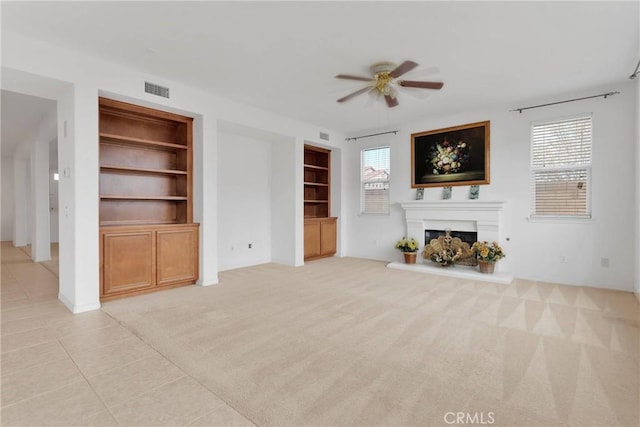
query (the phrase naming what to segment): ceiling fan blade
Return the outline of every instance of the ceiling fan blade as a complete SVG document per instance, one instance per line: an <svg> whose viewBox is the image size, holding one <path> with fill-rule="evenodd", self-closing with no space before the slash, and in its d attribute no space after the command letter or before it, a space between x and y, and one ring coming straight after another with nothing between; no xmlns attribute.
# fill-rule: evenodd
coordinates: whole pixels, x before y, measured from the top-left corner
<svg viewBox="0 0 640 427"><path fill-rule="evenodd" d="M419 88L430 89L441 89L445 83L441 82L437 82L417 81L404 80L397 83L403 87Z"/></svg>
<svg viewBox="0 0 640 427"><path fill-rule="evenodd" d="M368 91L372 89L371 86L367 86L363 88L348 95L337 100L337 102L341 103L346 101L356 96Z"/></svg>
<svg viewBox="0 0 640 427"><path fill-rule="evenodd" d="M397 106L399 104L396 98L392 97L389 95L385 95L385 100L389 108L390 108Z"/></svg>
<svg viewBox="0 0 640 427"><path fill-rule="evenodd" d="M368 98L364 106L368 108L369 107L370 107L379 100L381 93L373 87L372 87L368 94L370 96L366 97Z"/></svg>
<svg viewBox="0 0 640 427"><path fill-rule="evenodd" d="M435 91L430 90L426 90L419 88L412 88L399 86L398 89L399 94L402 96L406 95L418 100L423 100L433 96Z"/></svg>
<svg viewBox="0 0 640 427"><path fill-rule="evenodd" d="M415 69L410 72L410 79L413 80L426 78L426 77L434 75L439 74L440 72L439 68L435 66L430 66L432 67L423 68L419 68Z"/></svg>
<svg viewBox="0 0 640 427"><path fill-rule="evenodd" d="M370 81L374 80L370 77L352 76L354 75L338 74L340 75L336 75L335 78L352 80L365 81Z"/></svg>
<svg viewBox="0 0 640 427"><path fill-rule="evenodd" d="M408 72L418 66L418 64L412 61L405 61L389 73L389 77L396 78Z"/></svg>

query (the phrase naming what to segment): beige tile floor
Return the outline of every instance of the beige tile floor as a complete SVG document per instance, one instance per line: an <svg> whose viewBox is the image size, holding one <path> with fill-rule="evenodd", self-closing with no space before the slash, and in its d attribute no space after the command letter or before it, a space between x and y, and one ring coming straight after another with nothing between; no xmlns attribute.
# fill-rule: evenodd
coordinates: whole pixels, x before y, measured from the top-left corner
<svg viewBox="0 0 640 427"><path fill-rule="evenodd" d="M102 426L117 425L144 426L173 425L254 425L202 385L101 310L73 315L57 300L58 279L52 271L41 264L31 262L25 250L14 248L4 241L1 246L1 345L0 422L1 426L80 425Z"/></svg>

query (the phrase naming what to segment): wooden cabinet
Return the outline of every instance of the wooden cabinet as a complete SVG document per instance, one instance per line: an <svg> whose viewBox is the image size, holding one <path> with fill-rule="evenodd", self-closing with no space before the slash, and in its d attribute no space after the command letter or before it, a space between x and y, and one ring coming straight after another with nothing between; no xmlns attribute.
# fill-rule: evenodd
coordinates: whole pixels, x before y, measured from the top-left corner
<svg viewBox="0 0 640 427"><path fill-rule="evenodd" d="M99 215L101 235L101 297L105 298L155 290L159 286L171 286L193 283L198 279L198 226L193 223L192 200L192 118L108 99L99 98L99 130L100 150ZM189 226L180 229L177 225Z"/></svg>
<svg viewBox="0 0 640 427"><path fill-rule="evenodd" d="M100 233L101 299L106 300L128 295L153 291L160 287L172 287L194 283L198 278L199 265L198 248L199 224L182 224L176 225L102 227Z"/></svg>
<svg viewBox="0 0 640 427"><path fill-rule="evenodd" d="M335 216L326 218L309 218L304 220L304 238L305 260L327 257L335 255L337 246L336 242L337 234L337 225Z"/></svg>
<svg viewBox="0 0 640 427"><path fill-rule="evenodd" d="M320 225L319 221L315 220L311 220L305 219L304 224L304 254L305 260L320 257L321 253L321 249L320 245L321 241L321 232Z"/></svg>
<svg viewBox="0 0 640 427"><path fill-rule="evenodd" d="M331 181L331 154L330 150L312 146L305 144L304 151L304 255L305 260L331 256L336 253L337 225L335 217L330 217Z"/></svg>
<svg viewBox="0 0 640 427"><path fill-rule="evenodd" d="M337 246L337 225L336 218L328 218L320 221L320 252L321 256L330 256L335 255Z"/></svg>
<svg viewBox="0 0 640 427"><path fill-rule="evenodd" d="M156 282L158 286L162 286L173 285L179 283L192 283L197 279L199 267L198 258L198 232L199 230L197 226L188 226L177 228L173 227L158 229L156 233L156 249L157 259Z"/></svg>
<svg viewBox="0 0 640 427"><path fill-rule="evenodd" d="M115 230L101 231L100 241L101 247L101 263L102 271L101 284L101 297L115 295L152 288L155 286L155 232L148 230Z"/></svg>

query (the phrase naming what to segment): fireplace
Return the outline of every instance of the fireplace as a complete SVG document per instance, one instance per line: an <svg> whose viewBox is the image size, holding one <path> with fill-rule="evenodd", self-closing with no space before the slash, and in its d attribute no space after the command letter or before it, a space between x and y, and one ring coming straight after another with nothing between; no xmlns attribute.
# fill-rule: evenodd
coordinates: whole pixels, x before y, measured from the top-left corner
<svg viewBox="0 0 640 427"><path fill-rule="evenodd" d="M419 200L402 203L401 205L405 212L406 230L406 236L421 240L423 235L426 243L432 238L437 238L439 234L444 234L443 230L448 228L462 234L464 238L452 232L453 237L459 237L470 244L476 241L496 241L508 252L507 217L506 213L508 206L507 202L499 201L467 200L460 201L448 200L441 200L429 201ZM496 272L509 272L509 257L496 265ZM431 237L434 231L436 232L435 236Z"/></svg>
<svg viewBox="0 0 640 427"><path fill-rule="evenodd" d="M477 240L477 232L471 231L461 231L451 230L450 233L451 237L455 238L457 237L461 239L462 241L468 243L471 247ZM445 230L439 230L425 229L425 237L424 244L427 246L432 239L436 239L440 236L445 236Z"/></svg>

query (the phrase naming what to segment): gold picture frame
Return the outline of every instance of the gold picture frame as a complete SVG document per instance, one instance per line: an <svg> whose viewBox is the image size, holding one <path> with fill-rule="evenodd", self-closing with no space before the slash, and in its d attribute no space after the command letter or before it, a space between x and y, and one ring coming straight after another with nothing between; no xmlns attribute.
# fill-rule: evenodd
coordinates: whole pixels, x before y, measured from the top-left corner
<svg viewBox="0 0 640 427"><path fill-rule="evenodd" d="M419 188L490 184L490 120L411 134L411 166L412 188Z"/></svg>

